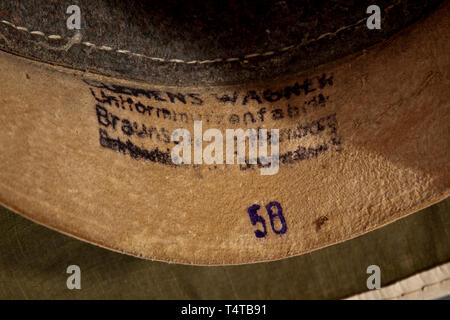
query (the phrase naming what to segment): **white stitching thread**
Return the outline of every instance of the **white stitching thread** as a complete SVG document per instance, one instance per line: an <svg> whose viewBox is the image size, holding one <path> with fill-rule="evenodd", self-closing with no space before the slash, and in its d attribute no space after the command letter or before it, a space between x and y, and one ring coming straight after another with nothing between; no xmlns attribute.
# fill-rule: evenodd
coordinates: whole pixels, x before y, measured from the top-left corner
<svg viewBox="0 0 450 320"><path fill-rule="evenodd" d="M100 46L90 42L81 42L82 45L92 48L104 51L113 51L122 54L130 55L159 62L189 64L206 64L222 62L231 62L242 61L246 63L248 59L264 56L272 56L277 52L282 53L290 50L297 46L302 47L317 41L323 38L336 36L340 32L359 25L368 19L364 18L350 25L342 27L333 32L328 32L321 35L316 38L304 41L298 44L283 47L276 50L272 50L262 53L254 53L248 54L243 57L222 58L210 59L200 61L196 60L187 61L180 59L173 58L169 59L165 59L132 52L128 50L120 49L115 49L109 46L101 45ZM40 31L30 31L25 27L17 26L11 22L4 20L0 21L0 22L13 28L20 31L26 32L30 34L49 38L47 39L55 40L68 39L58 35L47 35ZM384 9L385 12L391 9L395 5L390 5Z"/></svg>

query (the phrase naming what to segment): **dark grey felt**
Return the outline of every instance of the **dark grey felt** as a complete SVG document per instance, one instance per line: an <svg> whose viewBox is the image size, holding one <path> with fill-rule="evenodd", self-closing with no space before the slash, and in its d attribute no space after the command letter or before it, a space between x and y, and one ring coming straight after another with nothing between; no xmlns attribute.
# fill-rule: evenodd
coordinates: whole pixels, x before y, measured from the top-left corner
<svg viewBox="0 0 450 320"><path fill-rule="evenodd" d="M388 38L401 29L424 16L442 1L436 0L381 0L376 2L382 9L382 30L368 30L364 23L348 28L334 36L328 36L304 46L303 42L350 25L367 16L366 9L374 1L362 0L320 1L316 0L292 1L188 1L159 0L153 1L121 0L66 0L58 1L36 0L1 0L0 5L0 18L29 29L43 32L48 35L55 34L70 38L75 32L66 29L66 8L73 3L79 5L82 13L82 41L103 45L165 59L204 60L219 58L241 58L236 62L224 62L209 64L192 64L159 62L124 54L93 49L82 45L74 45L68 50L53 50L39 44L41 37L0 24L0 32L5 38L0 37L0 49L35 59L112 76L141 80L156 84L171 84L182 85L239 83L251 81L267 81L289 73L298 72L361 50ZM245 59L246 54L263 53L274 50L274 55ZM64 40L46 40L51 47L62 47L68 42ZM280 52L281 47L296 45L291 50ZM394 5L390 10L384 11L389 5Z"/></svg>

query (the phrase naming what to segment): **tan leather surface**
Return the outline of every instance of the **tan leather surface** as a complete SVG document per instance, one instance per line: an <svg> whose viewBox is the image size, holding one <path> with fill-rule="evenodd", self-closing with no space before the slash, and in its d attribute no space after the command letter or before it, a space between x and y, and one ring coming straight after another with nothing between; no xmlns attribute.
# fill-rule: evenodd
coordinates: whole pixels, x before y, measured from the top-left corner
<svg viewBox="0 0 450 320"><path fill-rule="evenodd" d="M66 24L66 8L74 4L72 0L1 0L0 7L0 49L17 55L79 70L87 70L104 75L164 85L212 85L271 80L275 77L298 72L341 58L386 39L412 23L426 16L445 0L377 0L376 4L381 8L382 29L369 30L365 27L368 7L374 4L372 0L319 1L315 0L290 0L281 2L277 0L204 1L154 0L150 1L126 0L76 0L81 12L81 30L68 30Z"/></svg>
<svg viewBox="0 0 450 320"><path fill-rule="evenodd" d="M304 255L272 262L233 266L192 266L150 261L112 252L63 235L31 222L5 209L0 207L0 299L339 299L367 291L366 282L369 276L366 272L368 265L379 265L381 272L381 288L450 260L450 197L442 202L357 238ZM81 270L81 290L70 290L65 286L69 275L65 271L69 265L78 265Z"/></svg>
<svg viewBox="0 0 450 320"><path fill-rule="evenodd" d="M76 237L111 249L150 259L195 264L237 264L278 259L300 254L357 236L386 224L444 198L450 191L450 112L449 96L450 8L448 4L423 21L409 28L390 41L353 57L300 74L262 84L246 84L239 87L162 87L128 82L36 63L0 52L0 100L3 112L0 116L0 202L35 221ZM203 165L176 167L160 154L156 161L143 159L143 150L157 147L164 152L174 146L166 142L163 134L142 137L136 130L128 136L123 129L101 120L101 111L122 124L127 120L138 128L154 126L167 132L183 126L193 133L192 120L202 119L204 128L278 128L281 133L281 163L279 173L264 177L258 168L243 170L237 165ZM288 231L280 235L272 231L267 218L267 236L256 238L247 210L254 204L263 206L274 201L281 204ZM237 95L236 104L218 101L217 95ZM119 139L132 142L119 153L112 150ZM154 109L138 109L137 102ZM277 90L292 92L278 97ZM130 108L127 98L134 100Z"/></svg>

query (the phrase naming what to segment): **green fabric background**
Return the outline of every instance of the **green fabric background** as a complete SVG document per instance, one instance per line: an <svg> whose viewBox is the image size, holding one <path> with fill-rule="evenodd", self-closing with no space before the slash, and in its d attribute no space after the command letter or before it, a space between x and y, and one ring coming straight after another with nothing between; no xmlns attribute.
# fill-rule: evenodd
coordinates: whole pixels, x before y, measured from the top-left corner
<svg viewBox="0 0 450 320"><path fill-rule="evenodd" d="M111 46L156 57L189 61L243 57L249 54L275 50L295 44L295 48L274 57L250 59L245 63L188 64L161 63L101 50L88 50L83 46L73 46L70 50L56 51L39 45L24 33L0 23L0 31L10 41L4 42L0 37L0 49L34 59L81 70L88 70L109 76L139 80L154 84L179 85L184 86L199 85L241 84L256 81L270 81L286 74L294 74L357 52L386 39L434 10L443 0L377 0L376 4L382 9L383 27L377 31L360 27L350 28L336 37L325 37L307 46L300 46L302 42L350 25L367 16L365 9L375 1L363 0L319 1L315 0L204 1L154 0L150 1L134 0L60 0L56 1L40 0L0 0L0 17L18 25L50 34L73 36L74 32L67 30L66 21L69 15L65 14L67 6L77 4L81 10L81 30L84 41ZM64 42L51 42L54 46L64 44ZM383 10L393 4L393 8L387 12Z"/></svg>
<svg viewBox="0 0 450 320"><path fill-rule="evenodd" d="M380 265L382 275L382 286L450 260L450 197L440 203L363 236L304 255L274 262L222 267L201 267L148 261L112 252L63 235L31 222L5 209L0 207L0 298L5 299L292 299L335 299L366 291L366 267L373 264ZM69 290L66 286L66 267L72 264L80 265L82 290Z"/></svg>

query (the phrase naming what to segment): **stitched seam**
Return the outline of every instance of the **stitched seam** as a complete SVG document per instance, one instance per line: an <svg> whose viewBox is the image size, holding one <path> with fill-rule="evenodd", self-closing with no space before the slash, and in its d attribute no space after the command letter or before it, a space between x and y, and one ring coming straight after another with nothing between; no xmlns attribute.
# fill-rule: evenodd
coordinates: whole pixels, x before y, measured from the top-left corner
<svg viewBox="0 0 450 320"><path fill-rule="evenodd" d="M333 32L328 32L321 35L316 38L307 40L300 43L287 46L277 49L268 51L261 53L257 52L246 55L242 57L218 58L203 60L192 60L188 61L181 59L171 58L173 59L166 59L158 57L149 56L139 53L131 52L130 50L116 49L106 45L99 45L87 41L75 43L73 44L80 44L87 47L104 51L113 51L117 53L133 56L159 62L169 63L192 64L207 64L223 62L233 62L242 61L246 62L250 59L261 57L271 56L289 51L296 47L301 48L318 41L326 37L333 37L345 30L356 27L366 21L368 17L366 17L352 24L341 27ZM72 38L65 38L62 36L55 34L48 35L43 32L35 30L31 31L27 28L22 26L18 26L11 22L6 20L2 20L0 22L17 30L42 37L45 37L51 40L59 40L64 39L70 41ZM383 10L386 12L391 9L395 5L390 5Z"/></svg>

